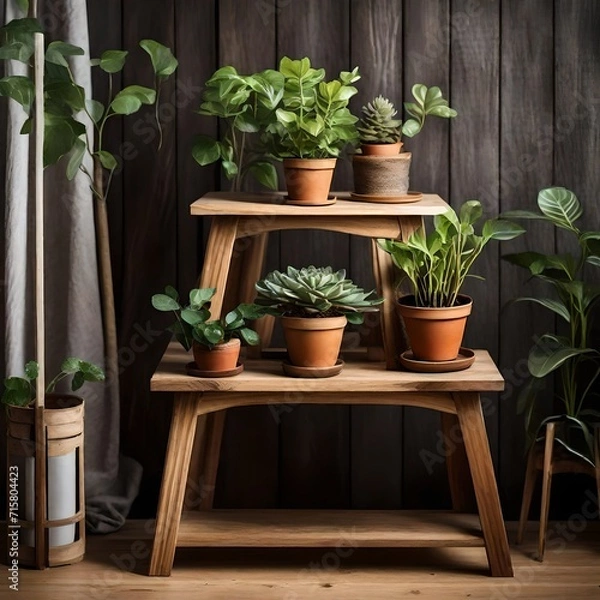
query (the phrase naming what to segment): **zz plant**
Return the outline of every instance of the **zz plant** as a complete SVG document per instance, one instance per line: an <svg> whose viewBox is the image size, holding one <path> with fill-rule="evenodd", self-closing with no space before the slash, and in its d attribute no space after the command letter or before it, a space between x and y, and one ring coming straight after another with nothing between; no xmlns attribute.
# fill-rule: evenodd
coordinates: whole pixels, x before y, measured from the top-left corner
<svg viewBox="0 0 600 600"><path fill-rule="evenodd" d="M537 212L520 210L506 213L510 218L538 220L568 234L573 251L560 254L544 254L533 250L504 256L505 260L527 270L532 278L544 282L550 294L539 297L520 297L515 301L535 303L557 316L564 327L558 332L547 332L539 337L529 352L528 367L531 378L520 394L517 409L525 415L525 423L530 443L534 442L548 422L559 421L565 426L557 431L557 441L572 453L592 462L593 446L590 423L600 417L597 395L593 390L600 374L600 352L593 346L590 338L593 315L600 298L600 287L590 282L588 270L600 267L600 231L584 231L581 227L583 209L574 192L560 187L543 189L537 197ZM539 414L537 402L544 388L544 381L556 374L559 390L555 395L562 405L563 413L542 418Z"/></svg>
<svg viewBox="0 0 600 600"><path fill-rule="evenodd" d="M395 264L409 280L417 307L451 307L456 305L458 296L465 281L468 276L475 277L469 273L473 265L489 241L494 240L510 240L524 233L524 229L512 222L502 219L492 219L485 221L480 233L476 233L475 226L482 216L482 206L478 200L464 202L458 214L451 208L434 218L434 230L427 236L421 227L405 241L379 239L378 243L381 248L390 254Z"/></svg>
<svg viewBox="0 0 600 600"><path fill-rule="evenodd" d="M336 79L325 81L325 70L312 68L309 58L294 60L284 56L279 64L281 101L275 112L275 119L267 126L265 139L274 158L324 158L337 157L345 146L356 141L357 134L355 125L358 119L350 113L348 106L350 100L358 91L352 84L360 79L357 66L350 72L342 71Z"/></svg>
<svg viewBox="0 0 600 600"><path fill-rule="evenodd" d="M16 406L25 407L30 405L35 400L36 390L36 382L39 372L39 364L35 361L30 361L24 367L24 377L10 377L4 380L4 390L1 402L8 406ZM103 370L94 364L77 358L67 358L62 363L60 372L50 381L46 388L46 393L54 392L57 384L62 380L71 376L71 390L76 391L82 387L85 382L99 382L104 380L105 376Z"/></svg>
<svg viewBox="0 0 600 600"><path fill-rule="evenodd" d="M384 300L373 295L374 291L366 292L347 278L345 270L333 271L332 267L318 267L311 266L299 269L289 266L285 273L276 270L270 273L255 285L258 295L256 303L271 309L272 314L283 316L318 317L345 315L349 323L360 324L365 320L363 313L375 311Z"/></svg>
<svg viewBox="0 0 600 600"><path fill-rule="evenodd" d="M260 340L258 334L246 325L246 321L260 318L266 313L261 307L251 304L241 304L220 319L210 320L209 303L215 293L215 288L203 288L191 290L189 294L189 304L181 305L178 292L172 286L167 286L164 293L152 295L152 304L154 308L162 312L173 312L177 320L169 329L187 352L191 349L194 341L210 349L221 343L226 342L236 337L248 345L257 345Z"/></svg>

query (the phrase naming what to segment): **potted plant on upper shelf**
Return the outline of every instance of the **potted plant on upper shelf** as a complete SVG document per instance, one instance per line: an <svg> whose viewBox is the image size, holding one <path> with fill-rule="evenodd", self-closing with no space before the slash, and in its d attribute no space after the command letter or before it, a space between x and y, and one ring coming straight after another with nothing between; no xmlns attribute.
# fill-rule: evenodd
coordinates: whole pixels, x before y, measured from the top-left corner
<svg viewBox="0 0 600 600"><path fill-rule="evenodd" d="M257 345L260 340L258 334L246 325L246 321L258 319L266 313L261 307L251 304L241 304L220 319L210 320L209 304L215 292L215 288L192 289L189 294L189 303L185 306L179 303L179 293L172 286L166 286L164 294L156 294L152 296L152 304L155 309L164 312L173 312L177 320L169 329L187 352L192 348L195 364L188 365L187 369L190 374L206 377L222 377L240 374L244 366L238 363L242 341L249 345Z"/></svg>
<svg viewBox="0 0 600 600"><path fill-rule="evenodd" d="M419 198L419 196L412 197L408 196L409 172L412 154L408 152L400 152L402 147L401 136L413 137L419 133L424 125L427 115L453 119L458 113L450 108L439 87L433 86L429 88L422 84L416 84L411 88L415 102L404 102L404 108L410 117L403 122L395 118L397 111L392 103L380 95L362 107L362 116L357 129L360 137L361 153L353 155L354 188L356 197L371 201L387 202L411 201Z"/></svg>
<svg viewBox="0 0 600 600"><path fill-rule="evenodd" d="M76 392L87 382L99 382L105 379L103 370L94 364L77 358L68 358L62 362L60 372L48 383L44 400L46 442L53 452L47 452L46 473L47 515L49 523L48 541L51 565L66 564L80 560L84 553L83 530L85 517L83 491L83 482L77 478L83 476L83 454L84 400L81 396L55 392L57 384L64 379L71 377L71 391ZM24 462L24 472L20 474L23 513L21 518L33 524L35 520L35 462L36 446L34 401L36 396L36 383L39 373L38 362L30 361L24 367L24 377L10 377L4 380L2 403L6 406L9 465L18 465L19 456ZM36 564L30 547L35 545L33 527L23 528L19 560L24 564ZM52 521L64 521L62 526L52 526ZM75 535L77 523L80 529L77 541Z"/></svg>
<svg viewBox="0 0 600 600"><path fill-rule="evenodd" d="M582 206L573 192L563 188L555 187L542 190L537 197L539 212L523 211L512 211L505 213L509 218L541 220L569 234L573 241L572 247L577 251L547 255L532 250L503 256L504 260L528 270L532 277L546 283L554 293L545 297L521 297L516 300L536 303L558 316L567 326L565 333L548 332L537 338L529 353L528 368L531 378L520 394L517 409L524 414L529 443L534 444L548 423L557 423L556 441L570 453L593 465L594 453L590 424L600 418L600 412L595 409L593 387L600 374L600 351L592 346L590 338L593 315L600 298L600 287L585 280L585 268L600 266L600 231L582 231L578 223L583 215ZM538 413L537 401L543 388L544 380L558 373L559 392L554 395L562 406L562 413L544 417Z"/></svg>
<svg viewBox="0 0 600 600"><path fill-rule="evenodd" d="M434 218L434 230L427 236L421 227L405 241L379 239L378 243L381 248L390 254L395 264L404 274L410 283L412 293L398 298L397 310L404 323L414 359L421 361L452 361L457 358L464 334L467 318L472 308L472 299L460 293L463 284L471 269L474 263L490 240L510 240L523 233L524 229L509 221L500 219L487 220L483 225L481 234L476 234L474 226L482 216L482 207L480 201L472 200L463 203L458 216L452 208Z"/></svg>
<svg viewBox="0 0 600 600"><path fill-rule="evenodd" d="M193 158L202 166L220 161L227 179L232 181L231 191L241 191L249 174L265 187L276 190L278 186L278 178L276 169L268 157L259 136L274 119L274 112L283 97L283 75L277 71L270 69L247 75L240 75L233 66L226 66L217 70L206 83L199 114L218 118L224 132L220 140L204 135L196 136L192 150Z"/></svg>
<svg viewBox="0 0 600 600"><path fill-rule="evenodd" d="M358 92L352 84L360 78L357 67L351 72L342 71L336 79L325 82L325 69L313 69L308 57L297 61L284 56L280 61L279 72L283 77L280 90L282 94L280 105L275 111L275 118L267 127L263 137L273 157L283 159L283 163L289 202L305 205L321 205L333 202L328 197L337 158L346 145L355 141L357 137L355 124L357 120L348 109L348 100Z"/></svg>
<svg viewBox="0 0 600 600"><path fill-rule="evenodd" d="M273 271L256 284L257 296L256 303L269 308L271 313L282 317L282 324L291 365L284 364L284 371L292 376L325 377L335 375L341 371L343 363L338 360L344 329L347 323L360 324L364 319L364 312L377 310L376 306L384 301L374 295L374 291L366 292L347 279L345 270L334 271L331 267L318 267L311 266L299 269L289 266L286 272Z"/></svg>

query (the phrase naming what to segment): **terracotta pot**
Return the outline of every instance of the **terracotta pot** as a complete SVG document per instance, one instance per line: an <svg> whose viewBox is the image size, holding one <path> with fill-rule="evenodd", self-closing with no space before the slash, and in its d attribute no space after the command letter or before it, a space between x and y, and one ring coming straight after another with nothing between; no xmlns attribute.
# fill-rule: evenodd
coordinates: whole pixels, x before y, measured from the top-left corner
<svg viewBox="0 0 600 600"><path fill-rule="evenodd" d="M409 185L409 173L412 154L408 152L403 152L394 156L369 156L353 155L354 190L357 194L375 196L379 195L398 196L404 196L408 193Z"/></svg>
<svg viewBox="0 0 600 600"><path fill-rule="evenodd" d="M361 144L362 156L395 156L399 154L403 145L402 141L394 143L368 144Z"/></svg>
<svg viewBox="0 0 600 600"><path fill-rule="evenodd" d="M211 351L205 346L194 342L193 347L193 355L197 368L202 371L211 371L216 372L232 370L237 366L241 348L241 344L239 338L232 338L230 341L216 345Z"/></svg>
<svg viewBox="0 0 600 600"><path fill-rule="evenodd" d="M319 159L283 159L284 172L289 200L305 203L307 205L321 205L327 202L337 158Z"/></svg>
<svg viewBox="0 0 600 600"><path fill-rule="evenodd" d="M462 343L468 315L471 313L473 301L470 297L463 295L458 295L459 305L441 308L418 307L414 306L414 296L406 296L400 299L396 306L398 314L402 317L404 323L411 348L416 359L431 361L441 361L454 360L457 356Z"/></svg>
<svg viewBox="0 0 600 600"><path fill-rule="evenodd" d="M303 367L330 367L335 365L339 355L344 329L347 323L345 315L338 317L314 318L283 317L282 322L289 358L293 365Z"/></svg>

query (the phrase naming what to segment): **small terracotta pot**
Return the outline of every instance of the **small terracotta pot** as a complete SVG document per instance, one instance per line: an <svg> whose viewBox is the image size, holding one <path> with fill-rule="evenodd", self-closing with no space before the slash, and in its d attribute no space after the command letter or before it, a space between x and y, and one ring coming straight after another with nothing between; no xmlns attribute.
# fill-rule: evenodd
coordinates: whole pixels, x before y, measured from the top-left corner
<svg viewBox="0 0 600 600"><path fill-rule="evenodd" d="M394 143L366 144L361 144L362 156L395 156L399 154L403 145L402 141Z"/></svg>
<svg viewBox="0 0 600 600"><path fill-rule="evenodd" d="M283 164L289 201L301 202L307 205L321 205L327 202L337 158L319 159L294 159L283 159Z"/></svg>
<svg viewBox="0 0 600 600"><path fill-rule="evenodd" d="M404 196L408 193L409 185L409 173L412 154L408 151L392 156L362 156L357 154L353 156L354 189L357 194L374 196L378 195L399 196Z"/></svg>
<svg viewBox="0 0 600 600"><path fill-rule="evenodd" d="M468 315L471 313L473 302L471 298L465 295L458 295L458 305L451 307L434 308L424 307L415 307L414 302L414 296L406 296L400 299L396 306L398 314L402 317L411 348L416 359L430 361L441 361L454 360L457 356L462 343Z"/></svg>
<svg viewBox="0 0 600 600"><path fill-rule="evenodd" d="M293 365L301 367L330 367L335 365L339 355L344 329L347 323L345 315L338 317L314 318L282 317L282 322L289 358Z"/></svg>
<svg viewBox="0 0 600 600"><path fill-rule="evenodd" d="M231 370L236 368L240 354L241 344L239 338L232 338L230 341L216 345L211 351L205 346L194 342L193 347L193 355L198 370L218 372Z"/></svg>

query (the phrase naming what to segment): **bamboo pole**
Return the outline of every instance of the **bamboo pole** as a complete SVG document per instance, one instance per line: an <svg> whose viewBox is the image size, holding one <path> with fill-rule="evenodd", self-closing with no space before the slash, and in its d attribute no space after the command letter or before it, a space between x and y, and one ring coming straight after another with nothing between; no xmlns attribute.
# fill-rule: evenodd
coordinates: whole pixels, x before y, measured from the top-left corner
<svg viewBox="0 0 600 600"><path fill-rule="evenodd" d="M46 445L44 404L45 398L45 322L44 299L44 182L43 171L44 121L44 36L40 33L35 33L35 47L34 76L36 97L35 102L35 255L35 310L36 354L39 370L36 383L35 418L35 437L36 441L35 456L35 527L36 565L38 569L44 569L47 563L46 556L47 544L45 523L46 519Z"/></svg>

